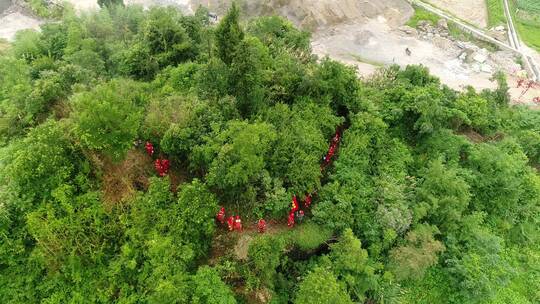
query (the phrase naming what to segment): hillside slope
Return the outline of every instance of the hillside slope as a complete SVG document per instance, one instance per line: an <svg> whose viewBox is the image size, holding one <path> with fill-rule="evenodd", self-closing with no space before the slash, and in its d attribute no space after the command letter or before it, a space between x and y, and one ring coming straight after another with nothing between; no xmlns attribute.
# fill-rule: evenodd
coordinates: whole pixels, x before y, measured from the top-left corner
<svg viewBox="0 0 540 304"><path fill-rule="evenodd" d="M403 0L356 1L351 0L254 0L252 1L243 1L243 8L247 15L255 15L277 13L286 17L298 26L311 29L319 27L325 27L352 21L356 22L361 21L367 21L378 16L382 15L391 23L395 25L405 23L414 13L413 9L407 1ZM220 13L230 6L231 0L191 0L192 7L203 5Z"/></svg>

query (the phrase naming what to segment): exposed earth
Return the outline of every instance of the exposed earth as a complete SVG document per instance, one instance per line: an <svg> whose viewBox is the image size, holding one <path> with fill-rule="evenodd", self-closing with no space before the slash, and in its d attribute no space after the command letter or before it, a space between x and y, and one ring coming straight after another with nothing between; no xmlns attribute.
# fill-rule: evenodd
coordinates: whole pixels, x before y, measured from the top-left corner
<svg viewBox="0 0 540 304"><path fill-rule="evenodd" d="M28 10L26 10L15 4L13 4L11 0L0 0L0 39L13 40L17 31L25 29L33 29L38 30L40 25L43 22L30 14Z"/></svg>
<svg viewBox="0 0 540 304"><path fill-rule="evenodd" d="M486 4L486 0L427 0L427 2L437 7L445 9L446 11L459 18L481 28L486 28L488 24L488 13Z"/></svg>
<svg viewBox="0 0 540 304"><path fill-rule="evenodd" d="M521 70L512 53L503 51L491 52L468 43L463 43L448 36L448 31L440 27L436 29L428 28L423 32L403 26L415 11L407 0L251 0L243 2L243 11L248 15L279 14L286 17L296 25L313 32L312 46L315 53L320 56L328 56L332 58L357 67L360 76L369 77L380 67L395 64L402 66L410 64L423 64L445 84L456 90L471 85L477 89L493 88L497 85L491 79L494 72L500 70L507 74L510 86L515 87ZM472 24L482 27L487 26L487 8L484 0L428 0L433 4ZM11 5L5 12L0 14L0 37L12 41L17 30L28 28L37 29L42 22L17 5ZM126 4L136 4L147 8L153 5L165 6L170 5L181 8L185 13L191 13L200 5L206 6L219 15L223 15L232 0L125 0ZM540 95L540 89L532 89L523 96L520 89L514 88L511 92L514 103L531 103L533 98ZM78 12L99 9L96 0L68 0ZM540 57L537 52L533 52L533 56ZM411 51L409 55L405 52L407 48ZM0 0L5 5L6 0Z"/></svg>

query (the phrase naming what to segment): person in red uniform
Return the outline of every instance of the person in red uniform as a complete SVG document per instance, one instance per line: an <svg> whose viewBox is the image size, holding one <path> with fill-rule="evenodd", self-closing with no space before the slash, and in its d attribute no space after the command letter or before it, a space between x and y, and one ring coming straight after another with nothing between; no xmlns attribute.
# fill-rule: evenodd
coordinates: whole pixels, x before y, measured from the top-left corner
<svg viewBox="0 0 540 304"><path fill-rule="evenodd" d="M334 156L336 147L335 144L332 144L329 149L327 154L325 158L325 163L328 164L329 164L333 156Z"/></svg>
<svg viewBox="0 0 540 304"><path fill-rule="evenodd" d="M168 174L169 168L170 168L170 164L169 160L165 159L156 159L155 164L155 168L159 176L163 177Z"/></svg>
<svg viewBox="0 0 540 304"><path fill-rule="evenodd" d="M260 219L258 222L258 225L257 225L259 233L265 233L266 231L266 221L264 219Z"/></svg>
<svg viewBox="0 0 540 304"><path fill-rule="evenodd" d="M334 144L338 144L341 138L341 136L339 132L340 131L336 131L336 132L332 140L332 141Z"/></svg>
<svg viewBox="0 0 540 304"><path fill-rule="evenodd" d="M288 227L290 227L290 228L294 227L295 221L295 213L291 211L289 214L288 219Z"/></svg>
<svg viewBox="0 0 540 304"><path fill-rule="evenodd" d="M169 173L170 165L170 161L167 159L163 159L162 158L161 163L163 170L163 175L165 175Z"/></svg>
<svg viewBox="0 0 540 304"><path fill-rule="evenodd" d="M233 216L231 216L227 219L227 223L229 231L233 231L234 229L234 227L235 221Z"/></svg>
<svg viewBox="0 0 540 304"><path fill-rule="evenodd" d="M146 141L145 147L147 154L152 157L154 153L154 148L152 144L153 143L147 142Z"/></svg>
<svg viewBox="0 0 540 304"><path fill-rule="evenodd" d="M242 232L242 228L241 219L239 215L237 215L234 222L234 229L240 232L241 230Z"/></svg>
<svg viewBox="0 0 540 304"><path fill-rule="evenodd" d="M223 207L222 206L219 212L218 212L216 217L218 221L222 224L226 223L225 222L225 208Z"/></svg>
<svg viewBox="0 0 540 304"><path fill-rule="evenodd" d="M156 159L154 165L155 169L158 174L158 175L162 176L163 171L163 167L162 166L161 161L160 159Z"/></svg>
<svg viewBox="0 0 540 304"><path fill-rule="evenodd" d="M291 212L295 212L299 209L299 205L296 195L294 195L292 199L292 205Z"/></svg>
<svg viewBox="0 0 540 304"><path fill-rule="evenodd" d="M310 208L310 206L312 202L312 196L311 194L307 194L304 200L304 203L306 208Z"/></svg>

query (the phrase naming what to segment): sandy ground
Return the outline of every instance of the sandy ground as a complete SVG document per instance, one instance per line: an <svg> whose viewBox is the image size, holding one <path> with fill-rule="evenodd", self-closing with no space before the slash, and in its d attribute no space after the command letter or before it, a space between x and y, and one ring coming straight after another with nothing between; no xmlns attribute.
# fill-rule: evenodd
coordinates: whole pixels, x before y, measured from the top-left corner
<svg viewBox="0 0 540 304"><path fill-rule="evenodd" d="M64 0L67 2L71 4L75 9L78 12L93 10L95 10L99 9L99 4L98 6L97 0Z"/></svg>
<svg viewBox="0 0 540 304"><path fill-rule="evenodd" d="M17 31L25 29L32 29L39 30L39 27L42 22L32 17L27 16L20 12L16 11L10 12L9 10L4 14L0 16L0 37L9 41L13 40Z"/></svg>
<svg viewBox="0 0 540 304"><path fill-rule="evenodd" d="M472 85L479 89L493 88L495 84L490 81L491 74L472 71L463 66L457 58L462 51L457 46L448 43L443 39L433 39L432 43L411 36L405 35L389 26L384 18L380 17L363 24L349 24L338 27L326 32L315 35L312 46L315 53L319 55L327 55L334 59L350 63L358 63L359 73L363 76L368 76L375 70L375 66L384 66L392 64L403 66L410 64L422 64L428 67L433 74L441 78L442 82L455 89L460 89L465 86ZM406 47L413 51L410 57L405 52Z"/></svg>
<svg viewBox="0 0 540 304"><path fill-rule="evenodd" d="M486 0L428 0L426 1L441 9L445 10L461 19L479 27L484 28L488 27L488 14L487 9Z"/></svg>

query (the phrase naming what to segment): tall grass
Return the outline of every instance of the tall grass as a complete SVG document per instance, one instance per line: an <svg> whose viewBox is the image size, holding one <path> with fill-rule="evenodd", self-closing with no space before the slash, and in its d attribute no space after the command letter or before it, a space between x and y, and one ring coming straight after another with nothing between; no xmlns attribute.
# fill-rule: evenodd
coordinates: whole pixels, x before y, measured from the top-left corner
<svg viewBox="0 0 540 304"><path fill-rule="evenodd" d="M428 21L434 25L436 25L438 21L440 18L439 16L428 11L420 7L415 7L415 12L414 14L411 18L406 24L411 27L416 28L419 22L423 20Z"/></svg>
<svg viewBox="0 0 540 304"><path fill-rule="evenodd" d="M509 2L516 26L516 27L521 39L529 46L540 52L540 0L510 0Z"/></svg>
<svg viewBox="0 0 540 304"><path fill-rule="evenodd" d="M504 12L503 0L486 0L487 4L488 16L488 24L491 28L492 27L500 25L505 25L507 21Z"/></svg>

